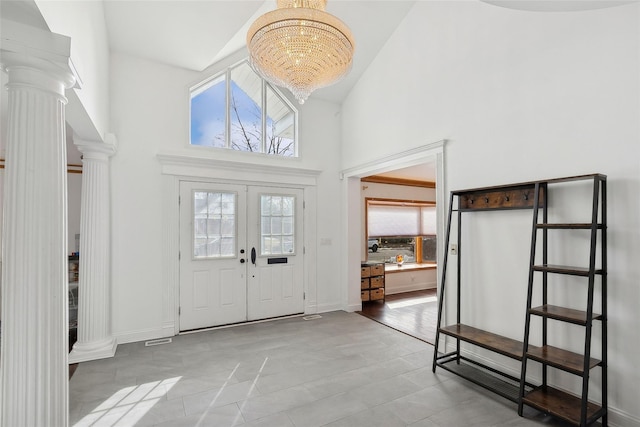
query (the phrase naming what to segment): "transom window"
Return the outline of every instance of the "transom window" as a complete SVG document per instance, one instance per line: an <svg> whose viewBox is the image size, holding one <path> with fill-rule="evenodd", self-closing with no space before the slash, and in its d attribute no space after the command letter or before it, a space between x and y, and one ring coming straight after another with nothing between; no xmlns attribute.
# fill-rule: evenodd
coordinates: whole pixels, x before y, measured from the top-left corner
<svg viewBox="0 0 640 427"><path fill-rule="evenodd" d="M294 220L294 215L295 197L291 196L269 195L261 195L260 203L261 209L261 255L291 255L295 253L294 238L295 227Z"/></svg>
<svg viewBox="0 0 640 427"><path fill-rule="evenodd" d="M233 257L235 255L236 239L236 201L237 195L233 193L210 192L204 191L194 191L193 196L193 259Z"/></svg>
<svg viewBox="0 0 640 427"><path fill-rule="evenodd" d="M190 113L190 145L224 148L240 151L262 153L286 157L297 157L297 111L281 94L254 72L246 60L199 85L191 90Z"/></svg>

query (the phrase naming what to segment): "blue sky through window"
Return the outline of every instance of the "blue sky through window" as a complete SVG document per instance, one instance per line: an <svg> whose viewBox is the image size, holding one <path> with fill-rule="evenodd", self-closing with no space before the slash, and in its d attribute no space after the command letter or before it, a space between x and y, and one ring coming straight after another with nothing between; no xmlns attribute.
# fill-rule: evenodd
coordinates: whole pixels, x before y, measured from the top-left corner
<svg viewBox="0 0 640 427"><path fill-rule="evenodd" d="M225 146L224 136L225 132L225 111L226 107L225 94L225 80L223 77L207 89L192 97L191 102L191 145L223 147Z"/></svg>
<svg viewBox="0 0 640 427"><path fill-rule="evenodd" d="M295 110L284 101L274 90L267 86L267 101L266 112L262 110L262 93L264 86L260 77L245 63L209 82L205 88L195 90L191 98L190 145L225 148L243 151L261 152L289 157L296 155L294 136ZM263 148L262 139L262 115L266 113L266 134ZM227 78L231 74L230 88L231 100L226 100L227 86ZM226 139L226 117L229 113L230 135ZM276 114L277 120L269 116Z"/></svg>

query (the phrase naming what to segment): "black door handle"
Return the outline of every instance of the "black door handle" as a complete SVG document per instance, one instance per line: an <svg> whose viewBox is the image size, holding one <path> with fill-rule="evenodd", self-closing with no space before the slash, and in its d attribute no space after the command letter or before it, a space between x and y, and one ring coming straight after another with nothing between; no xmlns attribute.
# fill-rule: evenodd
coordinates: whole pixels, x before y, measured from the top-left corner
<svg viewBox="0 0 640 427"><path fill-rule="evenodd" d="M254 246L251 251L251 261L255 266L256 256L256 251Z"/></svg>

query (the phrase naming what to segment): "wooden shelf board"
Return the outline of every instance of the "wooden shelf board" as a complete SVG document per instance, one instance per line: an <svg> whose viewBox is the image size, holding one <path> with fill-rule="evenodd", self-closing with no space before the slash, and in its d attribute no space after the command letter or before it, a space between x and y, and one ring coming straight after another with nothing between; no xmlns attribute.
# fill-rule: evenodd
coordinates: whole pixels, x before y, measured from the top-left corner
<svg viewBox="0 0 640 427"><path fill-rule="evenodd" d="M523 397L523 403L561 419L575 425L580 425L581 399L575 395L550 387L540 387L530 392ZM605 413L599 405L589 402L587 404L587 425L601 417Z"/></svg>
<svg viewBox="0 0 640 427"><path fill-rule="evenodd" d="M462 324L455 324L440 328L440 332L487 349L517 360L522 360L523 342L486 331ZM530 346L532 349L538 347Z"/></svg>
<svg viewBox="0 0 640 427"><path fill-rule="evenodd" d="M544 363L577 375L583 375L584 367L584 357L583 355L555 347L546 345L548 346L536 347L529 346L527 354L528 358ZM602 361L590 357L589 364L590 369L599 365Z"/></svg>
<svg viewBox="0 0 640 427"><path fill-rule="evenodd" d="M591 223L540 223L535 226L540 229L591 229L592 225ZM597 229L602 229L602 224L597 224Z"/></svg>
<svg viewBox="0 0 640 427"><path fill-rule="evenodd" d="M558 265L544 264L542 265L534 265L533 268L535 271L548 272L562 274L581 276L585 277L589 275L589 268ZM602 274L602 269L596 269L594 274Z"/></svg>
<svg viewBox="0 0 640 427"><path fill-rule="evenodd" d="M584 326L587 324L587 314L585 311L550 305L544 305L530 309L531 314L549 318L581 325ZM592 320L598 320L603 317L599 314L592 314Z"/></svg>
<svg viewBox="0 0 640 427"><path fill-rule="evenodd" d="M567 177L555 178L532 181L502 185L491 186L452 191L453 194L459 194L473 192L492 190L502 190L532 187L537 183L541 184L566 182L570 181L585 180L597 178L601 180L606 180L606 175L597 173L587 174Z"/></svg>

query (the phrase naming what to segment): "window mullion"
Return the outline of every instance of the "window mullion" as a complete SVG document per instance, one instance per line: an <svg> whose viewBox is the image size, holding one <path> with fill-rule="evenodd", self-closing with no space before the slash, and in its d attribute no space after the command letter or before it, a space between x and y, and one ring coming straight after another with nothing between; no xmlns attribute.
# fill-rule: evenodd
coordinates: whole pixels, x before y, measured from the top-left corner
<svg viewBox="0 0 640 427"><path fill-rule="evenodd" d="M228 68L225 73L225 95L226 103L225 126L225 140L226 148L231 148L231 85L231 70L232 69Z"/></svg>
<svg viewBox="0 0 640 427"><path fill-rule="evenodd" d="M267 153L267 134L266 129L267 125L267 98L266 81L263 79L261 83L261 108L262 106L261 115L261 143L262 153Z"/></svg>

